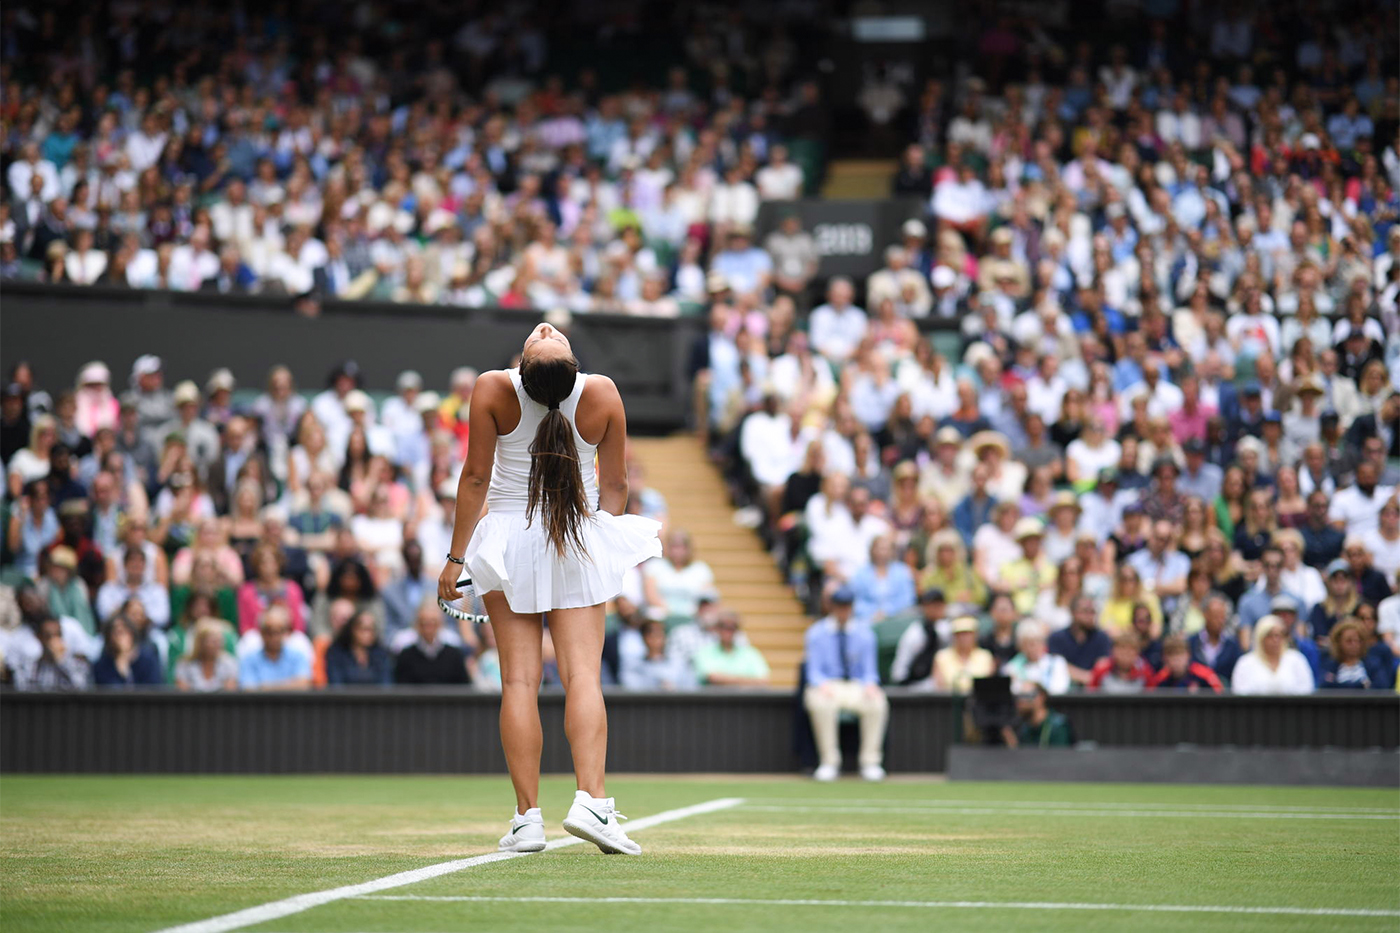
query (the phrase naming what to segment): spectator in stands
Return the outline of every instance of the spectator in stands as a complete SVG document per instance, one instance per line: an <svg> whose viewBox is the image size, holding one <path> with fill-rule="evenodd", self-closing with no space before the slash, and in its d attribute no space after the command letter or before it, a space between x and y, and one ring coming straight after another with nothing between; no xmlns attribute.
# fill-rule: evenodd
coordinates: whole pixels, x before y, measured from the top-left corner
<svg viewBox="0 0 1400 933"><path fill-rule="evenodd" d="M1091 690L1097 690L1107 693L1136 693L1147 689L1155 673L1141 655L1138 637L1134 633L1126 632L1114 638L1110 655L1101 659L1094 665L1086 685Z"/></svg>
<svg viewBox="0 0 1400 933"><path fill-rule="evenodd" d="M254 575L238 588L239 632L247 632L258 627L258 621L273 603L286 606L294 629L303 633L306 629L306 614L304 598L299 584L283 577L285 557L282 549L266 543L255 547L249 560Z"/></svg>
<svg viewBox="0 0 1400 933"><path fill-rule="evenodd" d="M625 689L643 691L669 691L689 689L695 686L695 671L679 663L676 657L667 653L667 636L664 623L654 619L650 619L642 623L640 633L644 648L644 653L623 660L619 681Z"/></svg>
<svg viewBox="0 0 1400 933"><path fill-rule="evenodd" d="M1318 489L1308 495L1306 517L1300 531L1304 541L1304 562L1309 566L1320 570L1341 556L1345 533L1331 524L1328 519L1330 498L1328 492Z"/></svg>
<svg viewBox="0 0 1400 933"><path fill-rule="evenodd" d="M1014 730L1008 729L1004 732L1006 744L1012 748L1035 748L1068 747L1074 745L1074 733L1069 721L1063 714L1050 710L1048 706L1049 694L1045 687L1037 683L1017 695L1017 711L1021 721Z"/></svg>
<svg viewBox="0 0 1400 933"><path fill-rule="evenodd" d="M1279 620L1271 615L1266 615L1255 624L1255 646L1237 662L1231 681L1232 692L1245 695L1291 695L1312 693L1314 687L1314 676L1311 667L1305 657L1289 645L1289 634Z"/></svg>
<svg viewBox="0 0 1400 933"><path fill-rule="evenodd" d="M971 617L962 617L952 621L952 644L938 651L933 660L934 688L965 696L970 693L973 679L990 676L996 673L996 662L990 652L977 646L978 626L977 620Z"/></svg>
<svg viewBox="0 0 1400 933"><path fill-rule="evenodd" d="M50 484L48 479L35 479L26 484L9 518L7 548L15 557L18 569L29 578L38 577L39 554L58 539L60 531L59 521L50 501ZM12 470L11 477L18 476Z"/></svg>
<svg viewBox="0 0 1400 933"><path fill-rule="evenodd" d="M1300 603L1297 594L1285 590L1282 580L1284 558L1281 549L1271 545L1262 551L1259 564L1261 574L1258 583L1240 598L1238 608L1242 644L1250 644L1249 635L1258 619L1269 613L1273 600L1280 595L1287 595Z"/></svg>
<svg viewBox="0 0 1400 933"><path fill-rule="evenodd" d="M699 648L694 657L694 668L700 684L711 686L760 687L769 684L770 670L760 651L751 645L739 643L740 621L738 614L732 610L722 610L714 626L716 638Z"/></svg>
<svg viewBox="0 0 1400 933"><path fill-rule="evenodd" d="M106 625L103 651L93 666L91 672L93 685L111 687L148 686L162 685L165 681L160 660L153 645L140 642L131 623L119 615L112 618Z"/></svg>
<svg viewBox="0 0 1400 933"><path fill-rule="evenodd" d="M187 650L175 666L174 682L179 690L202 693L238 690L239 670L238 660L224 647L231 627L223 620L206 616L196 622L189 637Z"/></svg>
<svg viewBox="0 0 1400 933"><path fill-rule="evenodd" d="M850 583L855 595L855 615L858 620L874 624L888 617L899 615L913 607L917 597L913 575L906 563L895 561L894 545L890 536L880 536L870 544L870 562L856 572Z"/></svg>
<svg viewBox="0 0 1400 933"><path fill-rule="evenodd" d="M1235 666L1243 653L1238 641L1226 632L1229 614L1229 599L1217 593L1206 598L1203 609L1203 628L1189 637L1187 642L1193 664L1199 663L1211 669L1223 683L1228 684L1232 677Z"/></svg>
<svg viewBox="0 0 1400 933"><path fill-rule="evenodd" d="M1219 693L1223 690L1222 682L1210 666L1192 659L1192 654L1185 639L1179 635L1170 635L1163 641L1162 654L1164 663L1147 685L1153 689L1177 689L1192 693L1203 691Z"/></svg>
<svg viewBox="0 0 1400 933"><path fill-rule="evenodd" d="M378 622L374 614L361 610L339 631L325 652L325 666L328 686L354 686L387 685L393 682L393 659L380 640Z"/></svg>
<svg viewBox="0 0 1400 933"><path fill-rule="evenodd" d="M1311 637L1321 644L1330 644L1331 629L1343 620L1353 615L1361 601L1349 563L1344 558L1337 558L1326 567L1326 597L1313 607L1307 618L1307 628Z"/></svg>
<svg viewBox="0 0 1400 933"><path fill-rule="evenodd" d="M143 605L146 614L154 625L163 629L169 625L171 616L169 593L161 583L147 579L147 555L144 549L131 547L124 553L121 573L119 579L111 579L99 589L96 599L96 611L98 618L104 622L110 619L131 599L136 599Z"/></svg>
<svg viewBox="0 0 1400 933"><path fill-rule="evenodd" d="M988 607L988 614L992 626L978 641L978 646L991 653L998 669L1017 653L1015 628L1021 617L1010 595L1003 593L993 596Z"/></svg>
<svg viewBox="0 0 1400 933"><path fill-rule="evenodd" d="M1110 636L1098 627L1098 611L1092 599L1085 594L1075 599L1071 605L1071 621L1068 627L1052 634L1047 642L1050 651L1066 659L1071 679L1078 684L1087 685L1097 664L1112 653L1114 643Z"/></svg>
<svg viewBox="0 0 1400 933"><path fill-rule="evenodd" d="M65 638L63 628L58 619L48 616L39 620L33 628L41 649L32 659L19 660L13 667L14 685L18 691L66 691L87 689L90 680L89 666L86 659L70 650Z"/></svg>
<svg viewBox="0 0 1400 933"><path fill-rule="evenodd" d="M1041 595L1054 587L1057 574L1056 567L1042 551L1042 543L1044 539L1044 525L1036 518L1026 517L1018 520L1014 528L1014 536L1021 552L1019 556L1002 565L999 571L997 587L1002 592L1010 596L1016 611L1024 615L1031 612Z"/></svg>
<svg viewBox="0 0 1400 933"><path fill-rule="evenodd" d="M394 682L400 684L469 684L474 681L470 673L470 662L462 649L444 640L443 615L431 594L419 603L414 619L413 629L417 637L399 652L394 663Z"/></svg>
<svg viewBox="0 0 1400 933"><path fill-rule="evenodd" d="M1317 682L1319 689L1393 689L1394 683L1392 659L1368 652L1361 623L1352 618L1342 621L1333 627L1329 636L1330 652L1322 662L1322 675Z"/></svg>
<svg viewBox="0 0 1400 933"><path fill-rule="evenodd" d="M65 617L76 619L90 635L97 635L97 626L87 585L77 574L78 560L75 551L66 545L56 545L48 553L48 564L46 572L39 584L39 589L51 613L60 618Z"/></svg>
<svg viewBox="0 0 1400 933"><path fill-rule="evenodd" d="M290 613L284 605L274 603L264 613L259 621L260 647L240 657L239 688L245 690L305 690L311 687L311 659L304 653L289 646L286 642L293 631Z"/></svg>
<svg viewBox="0 0 1400 933"><path fill-rule="evenodd" d="M663 556L649 561L643 569L646 582L648 604L656 606L669 618L681 621L695 619L701 593L714 591L714 574L708 564L695 558L691 537L687 531L676 529L667 534Z"/></svg>
<svg viewBox="0 0 1400 933"><path fill-rule="evenodd" d="M943 644L951 639L950 623L946 620L947 604L943 590L931 588L921 592L918 603L920 618L909 623L898 641L890 672L890 682L902 686L918 686L925 689L933 689L933 660Z"/></svg>
<svg viewBox="0 0 1400 933"><path fill-rule="evenodd" d="M1350 574L1363 601L1377 603L1392 594L1385 576L1374 567L1371 554L1363 539L1355 536L1349 536L1343 546L1343 557L1347 562Z"/></svg>
<svg viewBox="0 0 1400 933"><path fill-rule="evenodd" d="M1139 606L1145 607L1151 618L1154 637L1162 632L1163 613L1160 601L1155 592L1145 591L1137 569L1131 562L1119 565L1115 579L1115 585L1109 599L1105 601L1099 622L1100 628L1114 636L1130 630ZM1167 540L1171 537L1168 531Z"/></svg>
<svg viewBox="0 0 1400 933"><path fill-rule="evenodd" d="M854 289L848 278L834 277L828 287L827 302L811 311L809 326L812 348L833 364L845 364L852 356L869 328L866 312L853 304Z"/></svg>
<svg viewBox="0 0 1400 933"><path fill-rule="evenodd" d="M1062 656L1048 652L1046 626L1034 619L1024 619L1016 625L1016 642L1019 652L1002 666L1001 673L1012 678L1012 692L1019 695L1024 693L1034 685L1038 685L1051 694L1059 695L1068 692L1072 684L1068 664Z"/></svg>
<svg viewBox="0 0 1400 933"><path fill-rule="evenodd" d="M928 547L930 559L919 584L926 590L937 589L944 593L951 605L970 607L985 605L987 593L986 584L973 570L968 560L963 540L956 530L945 528L931 538Z"/></svg>
<svg viewBox="0 0 1400 933"><path fill-rule="evenodd" d="M876 638L870 626L853 620L854 592L842 586L830 595L831 613L808 628L805 640L805 676L804 705L810 717L820 762L814 776L818 781L833 781L840 775L841 753L838 741L838 718L843 710L859 716L861 738L859 761L862 777L870 782L884 779L883 746L889 703L879 683Z"/></svg>

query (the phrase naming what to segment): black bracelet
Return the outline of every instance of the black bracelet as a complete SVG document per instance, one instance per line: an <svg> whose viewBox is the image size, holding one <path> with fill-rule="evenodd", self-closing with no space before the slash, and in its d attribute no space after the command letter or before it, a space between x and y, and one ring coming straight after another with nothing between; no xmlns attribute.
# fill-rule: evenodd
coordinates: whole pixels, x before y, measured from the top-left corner
<svg viewBox="0 0 1400 933"><path fill-rule="evenodd" d="M465 564L464 559L460 559L455 557L449 553L445 556L447 560L458 565L464 566Z"/></svg>

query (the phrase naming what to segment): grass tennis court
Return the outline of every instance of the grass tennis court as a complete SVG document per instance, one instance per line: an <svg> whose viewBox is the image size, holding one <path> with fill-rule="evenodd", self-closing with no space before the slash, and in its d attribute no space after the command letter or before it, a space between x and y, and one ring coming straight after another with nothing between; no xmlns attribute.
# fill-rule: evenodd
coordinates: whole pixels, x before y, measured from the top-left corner
<svg viewBox="0 0 1400 933"><path fill-rule="evenodd" d="M634 827L659 814L662 821L635 830L643 858L607 857L585 844L466 867L262 918L194 928L278 933L453 933L480 930L803 930L1026 930L1376 931L1400 929L1400 799L1393 791L1234 787L909 782L816 784L795 779L616 777L609 786ZM154 931L493 852L512 798L505 778L337 777L101 777L0 778L0 925L7 931ZM568 839L558 827L573 788L569 779L546 778L543 802L550 839Z"/></svg>

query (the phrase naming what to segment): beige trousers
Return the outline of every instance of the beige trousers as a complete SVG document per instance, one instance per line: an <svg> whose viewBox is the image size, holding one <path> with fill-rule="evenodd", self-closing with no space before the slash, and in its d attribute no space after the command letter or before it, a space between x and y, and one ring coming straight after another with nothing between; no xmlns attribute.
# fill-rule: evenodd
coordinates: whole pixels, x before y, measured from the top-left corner
<svg viewBox="0 0 1400 933"><path fill-rule="evenodd" d="M842 711L856 714L860 721L860 740L859 763L861 767L882 765L884 739L889 708L887 699L882 690L870 696L862 682L833 680L826 683L828 693L815 686L807 686L804 695L804 705L810 717L821 764L839 766L841 762L839 739L839 718Z"/></svg>

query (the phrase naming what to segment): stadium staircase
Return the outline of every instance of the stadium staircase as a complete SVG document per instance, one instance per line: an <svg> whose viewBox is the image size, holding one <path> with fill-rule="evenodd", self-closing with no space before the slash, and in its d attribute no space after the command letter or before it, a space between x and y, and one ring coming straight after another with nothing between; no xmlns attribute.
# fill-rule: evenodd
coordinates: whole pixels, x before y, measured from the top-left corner
<svg viewBox="0 0 1400 933"><path fill-rule="evenodd" d="M774 686L795 687L803 649L803 637L809 621L802 606L753 531L735 524L727 489L717 469L709 461L700 441L690 434L656 438L630 438L630 448L646 468L647 484L662 494L668 503L670 527L688 531L692 537L696 555L712 567L723 603L738 612L750 642L761 650L770 666Z"/></svg>
<svg viewBox="0 0 1400 933"><path fill-rule="evenodd" d="M863 199L881 200L890 197L892 180L898 168L898 163L893 160L845 159L831 162L821 192L823 198L840 200Z"/></svg>

